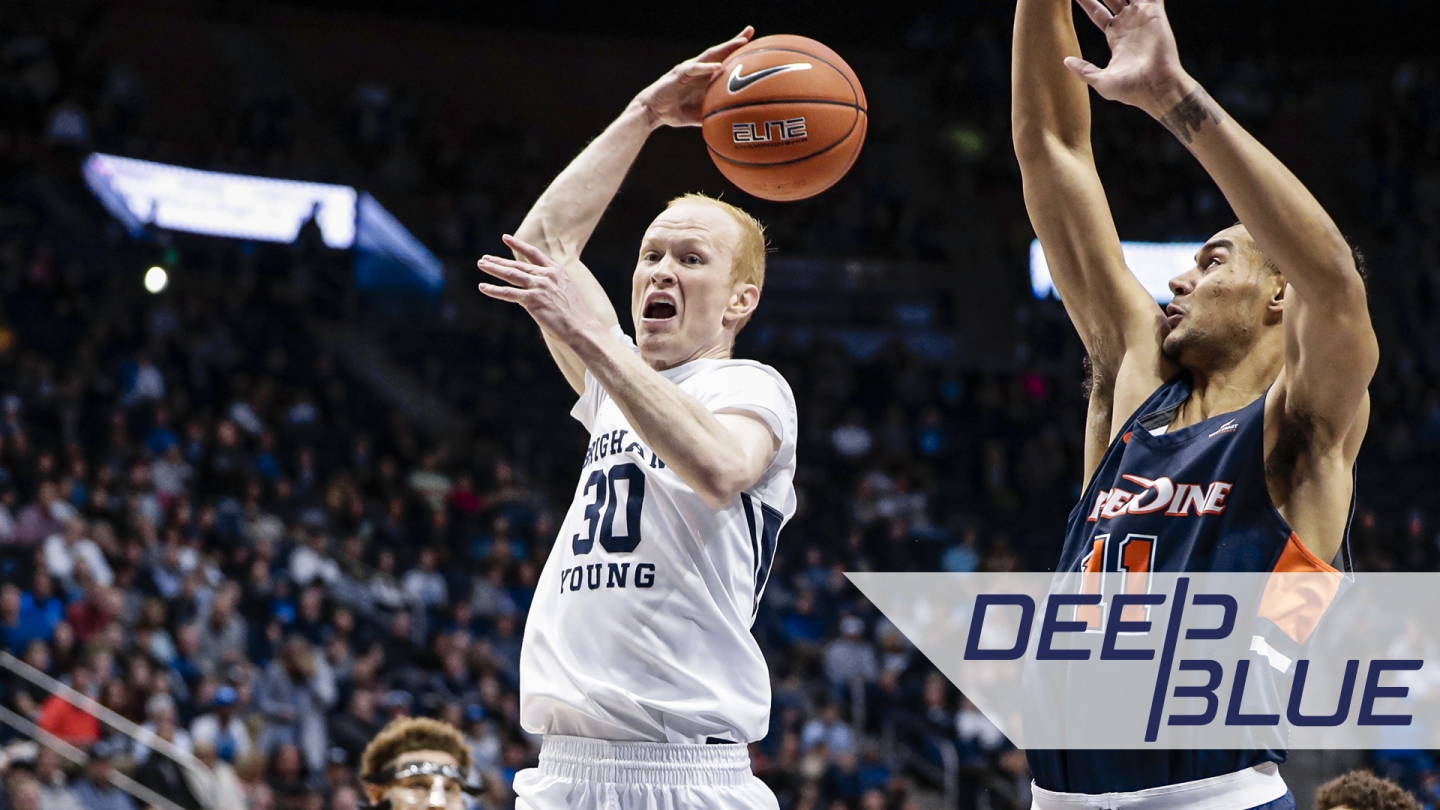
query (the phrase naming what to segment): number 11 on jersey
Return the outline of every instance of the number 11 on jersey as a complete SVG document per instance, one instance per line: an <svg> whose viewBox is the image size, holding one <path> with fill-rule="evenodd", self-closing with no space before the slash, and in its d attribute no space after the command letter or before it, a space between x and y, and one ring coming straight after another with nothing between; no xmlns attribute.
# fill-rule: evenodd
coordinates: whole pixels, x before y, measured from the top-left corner
<svg viewBox="0 0 1440 810"><path fill-rule="evenodd" d="M1092 549L1081 561L1080 594L1101 594L1102 600L1099 605L1083 605L1076 608L1076 620L1086 622L1087 630L1102 631L1106 595L1116 592L1126 594L1142 594L1149 593L1153 566L1156 536L1131 534L1115 542L1109 533L1094 537ZM1144 621L1148 615L1149 605L1127 605L1121 617L1123 621ZM1114 578L1113 574L1124 574Z"/></svg>

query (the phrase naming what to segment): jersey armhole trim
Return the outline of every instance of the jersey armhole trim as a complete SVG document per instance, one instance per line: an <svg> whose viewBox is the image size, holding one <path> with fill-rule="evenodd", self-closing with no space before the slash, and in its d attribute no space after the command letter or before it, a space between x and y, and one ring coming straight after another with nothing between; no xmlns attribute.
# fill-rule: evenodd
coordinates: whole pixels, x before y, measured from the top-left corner
<svg viewBox="0 0 1440 810"><path fill-rule="evenodd" d="M1311 573L1320 572L1339 575L1342 573L1332 565L1318 557L1304 542L1293 529L1273 571L1277 573L1287 573L1304 572Z"/></svg>
<svg viewBox="0 0 1440 810"><path fill-rule="evenodd" d="M1305 546L1297 534L1292 531L1281 554L1266 583L1259 610L1259 616L1268 619L1295 642L1305 644L1339 593L1344 578L1342 573L1321 559Z"/></svg>

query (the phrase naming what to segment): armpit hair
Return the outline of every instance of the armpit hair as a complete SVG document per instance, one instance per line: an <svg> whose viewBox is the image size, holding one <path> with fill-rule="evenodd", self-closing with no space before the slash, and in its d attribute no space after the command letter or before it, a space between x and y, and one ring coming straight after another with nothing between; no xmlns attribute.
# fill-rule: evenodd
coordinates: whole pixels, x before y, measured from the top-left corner
<svg viewBox="0 0 1440 810"><path fill-rule="evenodd" d="M1317 428L1314 417L1307 413L1293 413L1283 416L1276 442L1265 462L1265 470L1267 479L1283 486L1287 497L1290 489L1298 482L1295 478L1301 455L1313 446Z"/></svg>
<svg viewBox="0 0 1440 810"><path fill-rule="evenodd" d="M1097 364L1091 352L1086 352L1082 360L1083 377L1082 382L1082 392L1087 402L1091 399L1097 389L1104 390L1113 386L1118 370L1114 361L1108 364Z"/></svg>

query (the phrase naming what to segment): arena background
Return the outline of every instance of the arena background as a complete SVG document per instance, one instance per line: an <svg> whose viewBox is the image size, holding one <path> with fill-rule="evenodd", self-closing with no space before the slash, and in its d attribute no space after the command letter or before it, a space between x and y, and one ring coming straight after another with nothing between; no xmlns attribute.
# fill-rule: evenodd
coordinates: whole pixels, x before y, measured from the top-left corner
<svg viewBox="0 0 1440 810"><path fill-rule="evenodd" d="M763 33L805 33L836 47L862 77L872 106L870 140L850 176L818 199L786 205L755 202L723 182L693 129L656 134L586 255L611 292L625 296L637 235L666 199L688 190L722 194L767 222L775 251L763 304L737 352L776 365L793 385L801 411L800 511L786 532L755 630L772 668L775 702L770 736L752 748L756 769L789 808L1006 808L1026 805L1024 760L842 579L842 570L1045 570L1076 494L1082 419L1081 348L1058 301L1034 299L1026 272L1030 240L1008 128L1009 3L642 3L242 2L11 0L0 5L0 626L5 650L235 777L230 791L183 783L147 747L71 712L5 658L6 804L34 810L18 782L32 768L46 781L43 810L96 810L93 765L56 782L56 757L26 751L20 727L34 720L189 810L355 810L354 767L363 744L394 713L441 715L465 728L491 786L482 807L510 807L506 782L537 750L515 724L519 638L535 580L570 494L586 437L567 415L572 397L523 311L478 296L473 259L500 246L549 179L645 85L672 64L752 23ZM1372 309L1383 346L1371 430L1361 459L1354 553L1362 570L1435 570L1440 554L1434 465L1440 454L1440 76L1433 53L1433 3L1396 0L1356 4L1218 0L1170 4L1186 66L1311 187L1370 261ZM209 169L366 188L446 264L444 294L356 289L351 254L324 248L311 228L292 246L158 232L128 236L84 186L79 166L94 151ZM1234 221L1223 199L1175 139L1137 112L1096 103L1096 156L1125 239L1196 240ZM1317 783L1358 765L1395 779L1434 807L1440 783L1430 752L1296 752L1284 770L1305 809ZM152 296L141 279L159 264L171 285Z"/></svg>

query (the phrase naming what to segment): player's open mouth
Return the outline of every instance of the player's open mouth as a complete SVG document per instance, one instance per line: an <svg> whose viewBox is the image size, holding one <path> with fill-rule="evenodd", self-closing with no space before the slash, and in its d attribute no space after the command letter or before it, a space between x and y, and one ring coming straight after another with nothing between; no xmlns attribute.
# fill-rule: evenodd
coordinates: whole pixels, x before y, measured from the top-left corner
<svg viewBox="0 0 1440 810"><path fill-rule="evenodd" d="M655 293L648 298L642 311L642 318L647 321L664 321L672 319L679 313L675 301L668 293Z"/></svg>

